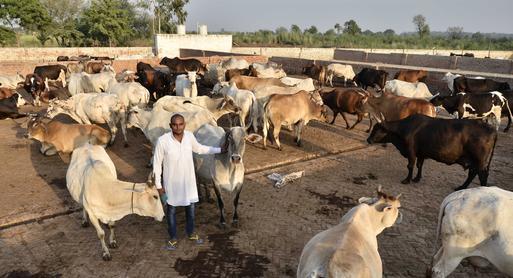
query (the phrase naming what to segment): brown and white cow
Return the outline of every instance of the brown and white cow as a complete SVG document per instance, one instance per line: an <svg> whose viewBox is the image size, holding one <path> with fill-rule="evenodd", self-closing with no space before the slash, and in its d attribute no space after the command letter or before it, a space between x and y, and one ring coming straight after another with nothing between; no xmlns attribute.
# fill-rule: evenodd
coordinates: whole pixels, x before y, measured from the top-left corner
<svg viewBox="0 0 513 278"><path fill-rule="evenodd" d="M295 129L296 139L295 141L298 146L302 146L300 137L302 128L311 120L326 121L326 109L323 105L322 100L320 101L320 97L317 92L311 93L304 91L300 91L294 94L284 95L272 95L264 107L264 124L263 128L264 142L264 149L267 147L267 134L272 124L273 128L273 137L277 144L279 150L282 150L279 135L282 124L287 126L294 125Z"/></svg>
<svg viewBox="0 0 513 278"><path fill-rule="evenodd" d="M414 83L425 80L427 76L427 71L425 70L400 70L395 74L394 79L395 79L407 82Z"/></svg>

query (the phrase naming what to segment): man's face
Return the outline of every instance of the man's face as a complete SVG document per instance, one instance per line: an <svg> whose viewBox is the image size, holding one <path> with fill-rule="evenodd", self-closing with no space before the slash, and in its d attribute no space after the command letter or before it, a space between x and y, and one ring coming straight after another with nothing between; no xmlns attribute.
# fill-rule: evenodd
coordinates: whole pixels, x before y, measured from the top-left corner
<svg viewBox="0 0 513 278"><path fill-rule="evenodd" d="M185 127L185 122L183 118L181 117L176 117L172 119L170 123L170 126L174 135L179 135L183 134Z"/></svg>

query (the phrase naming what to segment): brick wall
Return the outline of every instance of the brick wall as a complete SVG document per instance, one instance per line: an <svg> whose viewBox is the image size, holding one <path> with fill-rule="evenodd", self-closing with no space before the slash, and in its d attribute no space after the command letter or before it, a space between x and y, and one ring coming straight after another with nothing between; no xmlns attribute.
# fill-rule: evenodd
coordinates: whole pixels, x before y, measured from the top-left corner
<svg viewBox="0 0 513 278"><path fill-rule="evenodd" d="M140 59L154 57L152 47L72 47L68 48L64 47L54 47L44 48L40 48L0 48L0 61L29 61L27 60L42 62L49 62L56 61L58 56L77 56L81 55L98 56L106 56L118 59Z"/></svg>

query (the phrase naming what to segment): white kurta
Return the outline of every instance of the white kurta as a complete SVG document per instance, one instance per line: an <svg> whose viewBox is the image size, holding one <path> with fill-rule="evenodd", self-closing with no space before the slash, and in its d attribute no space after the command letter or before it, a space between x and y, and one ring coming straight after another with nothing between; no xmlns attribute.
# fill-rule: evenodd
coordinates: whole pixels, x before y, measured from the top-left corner
<svg viewBox="0 0 513 278"><path fill-rule="evenodd" d="M153 171L155 175L155 184L158 189L162 188L161 174L163 174L163 184L168 198L167 203L173 206L186 206L199 201L192 152L199 154L215 154L221 152L221 148L205 146L197 142L195 137L190 131L185 131L181 143L175 139L171 132L162 135L157 141L153 158Z"/></svg>

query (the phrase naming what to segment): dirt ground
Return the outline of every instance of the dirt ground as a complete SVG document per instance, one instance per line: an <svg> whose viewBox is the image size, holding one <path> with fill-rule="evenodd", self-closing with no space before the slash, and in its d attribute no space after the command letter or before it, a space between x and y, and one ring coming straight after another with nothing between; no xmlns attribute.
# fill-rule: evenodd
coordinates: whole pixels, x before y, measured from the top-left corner
<svg viewBox="0 0 513 278"><path fill-rule="evenodd" d="M201 202L196 211L196 230L206 240L202 246L195 246L183 239L179 241L179 249L171 252L163 249L167 237L166 224L135 215L127 216L117 223L116 234L119 248L111 249L112 261L104 262L101 258L101 247L93 227L80 228L80 213L66 188L65 176L67 165L57 157L44 157L38 152L39 143L25 139L26 125L22 119L0 121L0 150L4 164L0 169L0 277L25 277L38 273L41 277L294 277L303 246L315 234L336 224L360 197L373 195L378 185L382 185L385 191L395 194L404 193L401 199L404 218L402 223L386 230L377 238L386 277L423 277L433 253L438 209L443 198L464 181L466 174L460 166L448 166L432 161L425 161L425 177L419 184L407 185L399 184L406 174L406 161L394 147L370 146L365 143L367 123L360 124L354 131L347 131L340 117L334 125L312 122L304 131L304 148L296 147L290 132L283 132L281 136L284 149L281 153L272 147L265 152L260 144L247 146L245 164L248 172L239 205L240 227L223 230L217 227L218 211L215 203ZM124 148L120 135L108 152L117 167L119 179L137 182L144 181L149 171L145 166L151 155L149 143L139 131L132 129L129 133L129 148ZM513 135L500 132L489 179L489 183L512 191ZM304 169L307 174L300 180L276 190L266 176L272 172L287 173ZM505 277L492 267L475 270L465 261L450 277ZM185 214L178 210L179 234L183 238ZM230 220L231 206L227 205ZM471 186L478 186L477 178Z"/></svg>

